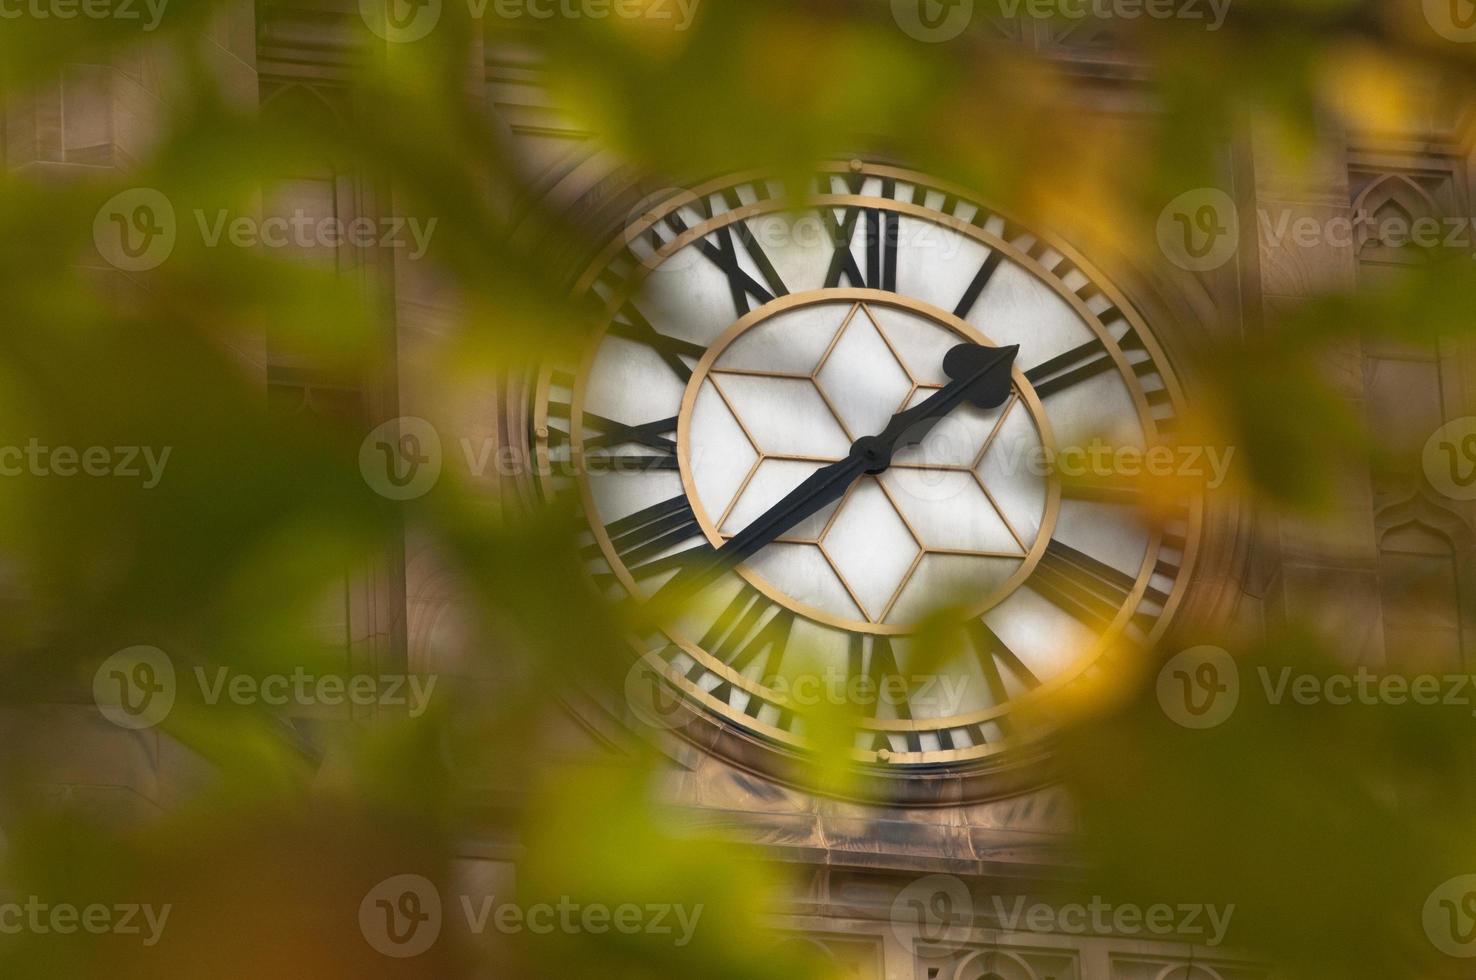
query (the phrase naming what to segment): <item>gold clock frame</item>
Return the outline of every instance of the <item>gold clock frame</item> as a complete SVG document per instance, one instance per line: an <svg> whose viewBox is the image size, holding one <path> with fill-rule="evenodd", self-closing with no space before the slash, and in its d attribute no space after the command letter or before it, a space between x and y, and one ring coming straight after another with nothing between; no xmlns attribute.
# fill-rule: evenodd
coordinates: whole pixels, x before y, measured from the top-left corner
<svg viewBox="0 0 1476 980"><path fill-rule="evenodd" d="M678 459L683 487L706 538L716 548L726 540L698 495L691 466L691 418L700 389L725 350L743 334L774 317L814 303L851 303L889 306L913 312L974 343L998 346L968 322L913 298L870 288L811 290L775 299L737 321L715 340L695 367L681 404L677 433ZM1039 533L1025 551L1020 567L1002 584L970 609L970 617L983 614L1021 585L1035 569L1049 542L1060 507L1060 481L1053 473L1045 477L1047 492ZM768 598L824 625L852 632L897 636L913 633L917 624L851 621L801 602L783 593L754 570L741 566L735 571ZM1013 373L1013 395L1026 404L1044 446L1049 450L1057 449L1049 419L1026 376L1017 367ZM899 507L897 512L915 539L922 540ZM848 593L853 592L839 568L834 569ZM921 549L917 561L929 551ZM904 579L898 590L905 588L908 579Z"/></svg>
<svg viewBox="0 0 1476 980"><path fill-rule="evenodd" d="M1049 732L1038 732L1021 741L1007 740L967 748L913 753L853 751L852 758L864 771L862 798L935 806L1018 792L1049 780ZM825 207L868 207L910 216L955 230L999 251L1062 298L1103 343L1120 377L1133 379L1132 367L1103 323L1077 294L1066 289L1028 252L977 225L940 211L883 196L812 193L802 198L772 199L728 210L666 242L605 306L608 315L637 293L646 278L662 262L691 243L732 222L775 211ZM680 693L698 707L682 730L687 738L745 768L805 787L811 767L804 742L788 732L742 714L683 679ZM1039 705L1096 667L1107 667L1125 652L1121 633L1143 598L1164 538L1162 527L1154 527L1133 589L1096 644L1065 671L1009 704L923 724L889 719L867 719L863 730L882 733L941 730L994 720L1029 704ZM1031 236L1074 265L1130 324L1161 376L1176 415L1182 417L1186 399L1172 365L1136 307L1115 284L1066 242L1029 228ZM749 171L718 178L683 192L664 209L653 208L600 251L576 284L576 293L588 294L600 273L635 240L677 207L729 188L768 179L768 175ZM1141 645L1150 646L1169 628L1192 580L1204 528L1205 494L1198 491L1189 502L1182 564L1166 602ZM978 198L966 189L903 168L854 162L818 166L818 174L859 175L921 186L974 203ZM541 474L549 472L547 408L551 369L543 369L533 385L530 427L536 435L531 460ZM687 638L670 639L725 681L779 706L784 702L706 654ZM603 526L591 521L590 529L621 585L634 596L642 592L618 558ZM1147 436L1157 433L1145 394L1136 383L1128 383L1128 390ZM603 332L593 339L575 375L580 382L586 376ZM576 382L570 419L582 419L583 385ZM1029 227L990 205L987 210L1019 228ZM587 484L581 480L582 503L592 510ZM580 433L572 426L577 470ZM907 298L884 293L892 301Z"/></svg>

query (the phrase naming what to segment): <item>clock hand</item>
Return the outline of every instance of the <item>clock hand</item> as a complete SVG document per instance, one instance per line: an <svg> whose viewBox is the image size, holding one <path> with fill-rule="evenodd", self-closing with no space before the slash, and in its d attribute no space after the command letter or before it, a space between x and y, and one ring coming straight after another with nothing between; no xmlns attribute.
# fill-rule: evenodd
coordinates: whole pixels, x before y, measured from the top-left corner
<svg viewBox="0 0 1476 980"><path fill-rule="evenodd" d="M657 597L685 590L696 591L709 584L727 570L745 560L799 523L843 497L855 480L865 473L870 464L864 454L857 450L858 442L847 457L818 470L778 502L700 562L688 566L658 591Z"/></svg>
<svg viewBox="0 0 1476 980"><path fill-rule="evenodd" d="M1009 372L1019 347L993 348L964 343L950 350L944 360L944 370L953 380L922 403L894 415L881 434L857 439L844 459L821 468L699 564L690 565L659 590L656 598L678 591L696 591L842 496L861 475L885 472L896 450L920 443L932 426L965 401L987 409L1002 404L1012 387Z"/></svg>
<svg viewBox="0 0 1476 980"><path fill-rule="evenodd" d="M887 466L893 453L921 442L936 423L965 401L982 408L994 408L1006 399L1011 389L1010 369L1018 353L1018 344L999 349L964 343L950 350L944 360L944 372L954 380L920 404L893 416L885 429L877 437L877 451L885 450Z"/></svg>

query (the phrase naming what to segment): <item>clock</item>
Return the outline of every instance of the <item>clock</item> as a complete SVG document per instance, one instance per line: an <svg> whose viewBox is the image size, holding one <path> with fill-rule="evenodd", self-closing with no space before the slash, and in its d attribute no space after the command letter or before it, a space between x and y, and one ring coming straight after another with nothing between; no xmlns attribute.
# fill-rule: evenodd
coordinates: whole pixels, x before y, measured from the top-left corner
<svg viewBox="0 0 1476 980"><path fill-rule="evenodd" d="M599 308L600 333L578 357L541 367L527 400L529 460L542 493L574 495L588 525L582 554L594 585L610 600L644 605L652 625L630 644L689 713L704 743L749 768L789 778L804 768L812 706L841 699L855 712L854 763L893 798L926 802L1016 788L1049 759L1039 710L1053 694L1111 671L1121 650L1149 645L1166 629L1190 575L1203 517L1198 495L1144 507L1142 484L1099 466L1065 479L1059 460L1088 458L1087 449L1174 445L1184 399L1161 348L1126 297L1074 252L939 181L909 171L854 162L826 167L800 188L763 175L740 175L667 196L647 209L597 257L578 287Z"/></svg>

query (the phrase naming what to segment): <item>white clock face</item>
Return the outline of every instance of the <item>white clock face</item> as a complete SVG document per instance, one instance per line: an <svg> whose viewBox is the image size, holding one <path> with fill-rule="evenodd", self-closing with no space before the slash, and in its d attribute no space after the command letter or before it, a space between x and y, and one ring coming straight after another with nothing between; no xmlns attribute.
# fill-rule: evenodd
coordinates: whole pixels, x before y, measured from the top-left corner
<svg viewBox="0 0 1476 980"><path fill-rule="evenodd" d="M855 481L844 497L781 535L747 561L739 573L776 600L812 618L863 634L904 635L943 602L954 599L980 612L1005 595L1041 557L1056 495L1046 476L1028 471L1026 461L1048 441L1049 421L1023 378L1004 404L988 410L962 405L930 429L924 442L897 453L887 471ZM713 344L695 369L678 423L679 458L695 516L721 540L731 539L819 469L844 458L857 438L882 432L894 414L921 403L948 383L943 358L955 345L988 340L967 324L916 301L880 290L835 288L788 295L741 319Z"/></svg>
<svg viewBox="0 0 1476 980"><path fill-rule="evenodd" d="M1006 219L918 175L888 169L837 167L797 194L765 178L722 182L673 198L606 251L583 285L603 306L608 327L579 364L549 366L532 396L530 436L546 489L578 491L591 529L585 554L596 583L613 599L645 600L692 563L706 561L814 474L847 458L857 440L883 432L895 414L920 404L951 384L944 357L960 344L1018 348L1011 391L995 408L961 404L878 472L861 475L824 508L798 521L705 586L701 598L641 642L641 655L664 664L681 695L714 718L776 747L792 749L806 742L802 676L824 675L819 690L879 688L905 692L862 707L855 757L903 773L916 766L979 765L1029 738L1014 709L1101 666L1102 654L1117 641L1148 642L1164 627L1185 581L1198 533L1199 502L1191 499L1153 523L1143 517L1135 482L1106 473L1062 484L1049 464L1062 450L1093 445L1144 449L1173 441L1180 397L1165 362L1137 314L1080 260ZM942 607L959 622L965 641L940 664L921 660L917 629Z"/></svg>

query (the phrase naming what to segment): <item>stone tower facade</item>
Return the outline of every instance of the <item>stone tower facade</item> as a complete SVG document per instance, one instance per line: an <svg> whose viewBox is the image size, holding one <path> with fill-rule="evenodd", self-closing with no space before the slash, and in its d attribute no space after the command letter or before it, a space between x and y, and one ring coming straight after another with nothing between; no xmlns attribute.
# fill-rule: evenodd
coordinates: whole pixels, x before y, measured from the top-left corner
<svg viewBox="0 0 1476 980"><path fill-rule="evenodd" d="M1217 946L1112 922L1107 929L1073 928L1058 908L1043 931L1008 922L1011 911L1076 874L1071 800L1052 786L994 802L931 808L887 807L828 799L763 779L687 743L671 744L669 794L706 826L720 828L797 871L805 886L772 915L776 927L822 950L858 980L1251 980L1275 975L1273 968ZM1425 479L1419 460L1396 459L1374 470L1355 460L1341 474L1337 519L1318 524L1230 507L1200 574L1199 610L1252 636L1293 611L1318 623L1355 664L1379 667L1410 646L1431 651L1444 669L1467 670L1476 632L1476 505L1444 496ZM1320 133L1320 172L1314 184L1287 175L1258 133L1226 134L1225 179L1238 209L1241 242L1232 260L1214 271L1153 270L1148 292L1164 296L1173 321L1252 337L1308 296L1396 277L1411 253L1379 235L1384 219L1472 220L1472 114L1432 107L1394 133ZM396 370L384 376L348 378L320 371L311 358L275 343L268 329L235 354L275 410L349 415L368 428L399 416L424 416L469 439L503 444L517 424L504 379L489 378L479 403L447 407L415 355L454 322L458 313L430 270L393 251L345 244L330 258L340 277L390 298ZM174 93L167 55L145 48L124 60L72 65L3 105L3 161L8 170L64 183L104 171L127 175L148 157ZM43 793L126 823L169 810L212 777L207 763L160 733L116 728L81 701L5 712L5 754L34 766ZM348 43L354 3L233 5L195 38L196 48L240 106L313 118L324 127L371 112L344 83L350 65L366 54ZM480 642L458 611L458 586L427 545L411 538L373 568L348 576L320 622L354 670L424 672L476 680L472 654ZM542 85L537 57L524 49L488 45L469 84L515 145L530 184L572 214L593 213L625 169L590 133L569 122ZM1420 444L1443 425L1476 413L1476 350L1457 342L1418 347L1351 338L1320 365L1341 395L1391 444ZM320 167L286 175L263 195L263 213L297 211L345 220L393 214L395 192L379 177L325 159ZM1111 48L1035 27L1017 40L1139 100ZM475 880L516 880L515 842L488 835L465 843L464 871ZM957 886L973 922L942 935L905 910ZM148 284L98 258L78 272L124 299ZM1352 234L1304 239L1275 233L1309 216L1323 229L1343 218ZM511 513L519 506L506 477L467 475ZM570 724L567 753L598 755L609 748L589 731ZM1430 588L1414 601L1389 583L1411 572ZM334 722L361 722L363 710L348 710ZM608 716L614 739L622 720Z"/></svg>

